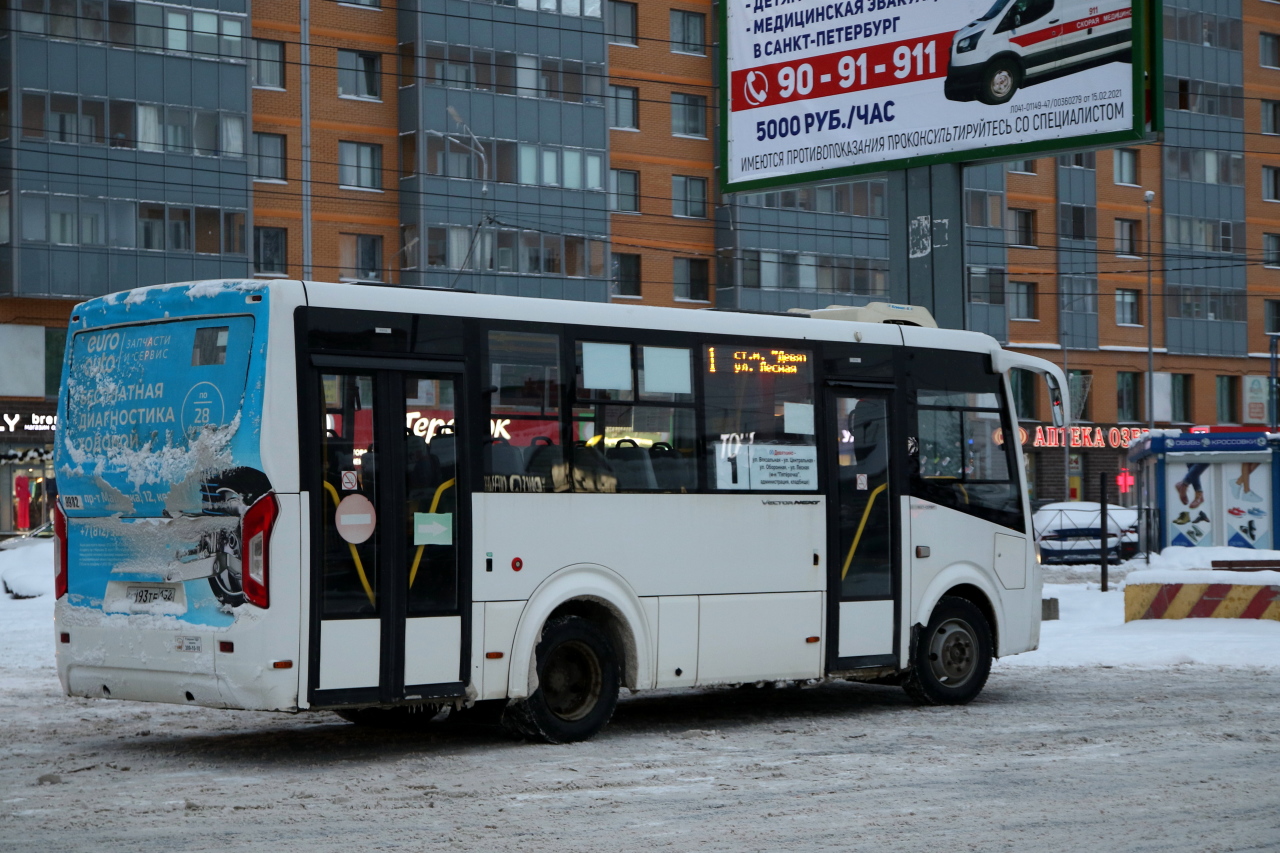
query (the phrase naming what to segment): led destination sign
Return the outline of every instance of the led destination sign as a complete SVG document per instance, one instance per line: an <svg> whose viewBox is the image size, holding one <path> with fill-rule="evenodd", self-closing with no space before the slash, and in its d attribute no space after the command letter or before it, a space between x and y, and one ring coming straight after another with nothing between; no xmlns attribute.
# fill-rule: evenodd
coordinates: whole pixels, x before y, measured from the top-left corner
<svg viewBox="0 0 1280 853"><path fill-rule="evenodd" d="M804 352L793 352L779 349L765 350L739 349L707 347L707 373L727 372L731 369L734 374L799 374L801 365L809 362L809 354Z"/></svg>

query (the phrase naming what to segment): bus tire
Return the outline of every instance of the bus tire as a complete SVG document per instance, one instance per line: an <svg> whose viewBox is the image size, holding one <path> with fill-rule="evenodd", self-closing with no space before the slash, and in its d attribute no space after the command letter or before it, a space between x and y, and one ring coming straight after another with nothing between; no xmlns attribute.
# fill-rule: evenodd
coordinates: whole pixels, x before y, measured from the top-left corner
<svg viewBox="0 0 1280 853"><path fill-rule="evenodd" d="M1016 92L1021 82L1021 70L1018 62L1008 56L994 58L984 69L979 94L979 100L988 105L996 105L1003 104L1010 100Z"/></svg>
<svg viewBox="0 0 1280 853"><path fill-rule="evenodd" d="M959 597L943 597L935 608L928 624L918 635L911 663L902 682L903 688L916 703L923 705L962 705L972 701L981 691L989 676L993 655L992 633L986 618L974 604Z"/></svg>
<svg viewBox="0 0 1280 853"><path fill-rule="evenodd" d="M603 630L588 620L577 616L561 616L549 620L544 626L536 651L537 688L528 698L510 701L503 722L510 729L527 739L549 743L567 743L590 739L607 724L616 706L619 689L619 668L612 644Z"/></svg>

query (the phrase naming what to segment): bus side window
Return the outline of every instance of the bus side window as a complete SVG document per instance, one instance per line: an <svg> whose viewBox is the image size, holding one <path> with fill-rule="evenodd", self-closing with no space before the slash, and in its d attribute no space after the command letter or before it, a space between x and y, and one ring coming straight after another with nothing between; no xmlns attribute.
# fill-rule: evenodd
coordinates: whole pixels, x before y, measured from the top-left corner
<svg viewBox="0 0 1280 853"><path fill-rule="evenodd" d="M705 467L711 489L735 491L815 491L819 488L814 406L813 352L747 344L705 345L703 355L705 406Z"/></svg>
<svg viewBox="0 0 1280 853"><path fill-rule="evenodd" d="M1024 530L1019 482L1010 456L1012 447L1004 441L1008 419L1003 409L998 376L990 375L965 383L973 388L985 384L993 390L984 392L920 389L916 396L917 431L919 452L912 481L912 494L1016 530Z"/></svg>
<svg viewBox="0 0 1280 853"><path fill-rule="evenodd" d="M490 331L488 336L489 404L489 434L482 452L484 492L539 492L566 491L570 488L568 466L561 445L561 418L560 413L561 377L558 335L507 331Z"/></svg>
<svg viewBox="0 0 1280 853"><path fill-rule="evenodd" d="M574 491L590 492L693 491L697 485L691 349L675 347L656 347L624 343L579 342L576 346L576 383L573 422L574 451L572 461Z"/></svg>

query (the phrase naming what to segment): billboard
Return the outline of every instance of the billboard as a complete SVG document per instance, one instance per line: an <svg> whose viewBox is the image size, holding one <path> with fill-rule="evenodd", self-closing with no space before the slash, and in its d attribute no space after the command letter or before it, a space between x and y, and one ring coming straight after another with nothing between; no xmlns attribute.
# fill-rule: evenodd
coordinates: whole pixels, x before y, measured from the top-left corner
<svg viewBox="0 0 1280 853"><path fill-rule="evenodd" d="M734 0L723 4L722 128L724 190L744 190L877 170L951 161L1020 157L1053 150L1147 139L1148 100L1160 95L1145 88L1152 0Z"/></svg>

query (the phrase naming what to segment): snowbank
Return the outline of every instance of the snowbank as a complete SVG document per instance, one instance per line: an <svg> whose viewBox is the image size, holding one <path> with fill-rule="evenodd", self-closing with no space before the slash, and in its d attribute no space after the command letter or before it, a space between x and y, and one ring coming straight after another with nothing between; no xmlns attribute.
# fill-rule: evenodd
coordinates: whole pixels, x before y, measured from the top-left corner
<svg viewBox="0 0 1280 853"><path fill-rule="evenodd" d="M53 569L54 539L41 539L24 546L0 550L0 579L4 588L14 595L24 598L52 595L54 588Z"/></svg>
<svg viewBox="0 0 1280 853"><path fill-rule="evenodd" d="M1124 579L1123 585L1154 584L1230 584L1246 586L1263 586L1280 585L1280 571L1243 571L1196 569L1153 569L1128 572Z"/></svg>
<svg viewBox="0 0 1280 853"><path fill-rule="evenodd" d="M1124 593L1116 589L1102 594L1097 584L1077 585L1044 585L1044 596L1059 599L1060 619L1042 623L1040 650L998 660L997 666L1053 667L1058 666L1087 667L1096 666L1153 668L1192 664L1223 666L1280 668L1280 623L1266 620L1220 619L1145 620L1124 623Z"/></svg>

